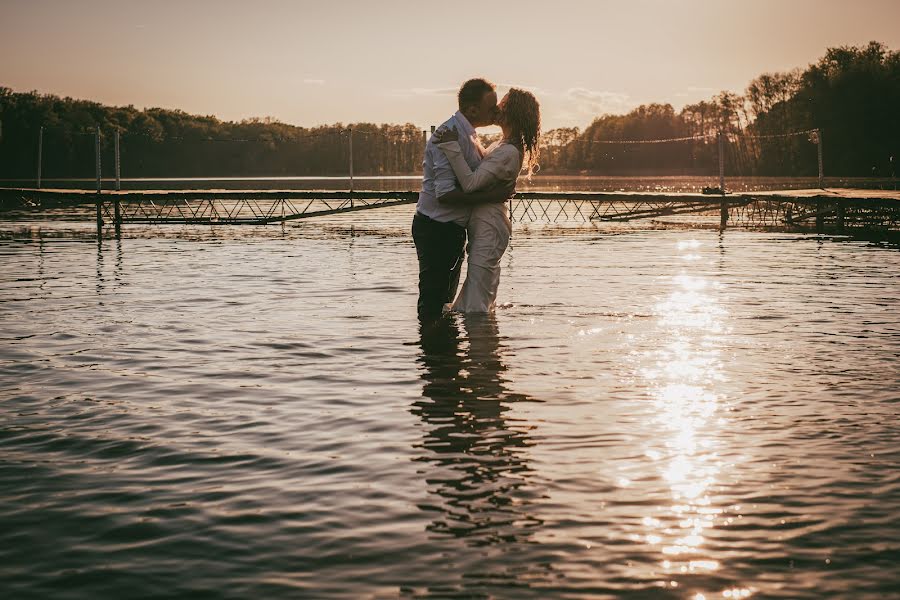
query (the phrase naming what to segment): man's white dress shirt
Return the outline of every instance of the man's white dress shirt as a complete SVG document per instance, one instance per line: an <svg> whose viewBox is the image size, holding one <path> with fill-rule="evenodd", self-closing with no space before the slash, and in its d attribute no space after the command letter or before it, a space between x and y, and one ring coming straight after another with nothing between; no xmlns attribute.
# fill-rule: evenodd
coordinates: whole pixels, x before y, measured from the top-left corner
<svg viewBox="0 0 900 600"><path fill-rule="evenodd" d="M442 222L454 222L464 227L467 225L471 211L470 207L457 203L442 203L437 200L438 197L453 190L458 182L447 156L429 139L426 145L423 166L423 181L417 205L417 211L432 219ZM455 126L459 134L459 145L463 158L474 172L480 163L485 152L478 140L475 129L461 112L458 111L440 126L449 129Z"/></svg>

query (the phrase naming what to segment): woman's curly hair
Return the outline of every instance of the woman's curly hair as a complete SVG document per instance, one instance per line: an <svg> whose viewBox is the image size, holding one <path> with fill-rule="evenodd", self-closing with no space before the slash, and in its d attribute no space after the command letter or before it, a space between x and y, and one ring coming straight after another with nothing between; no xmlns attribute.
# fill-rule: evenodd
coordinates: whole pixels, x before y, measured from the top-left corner
<svg viewBox="0 0 900 600"><path fill-rule="evenodd" d="M529 179L536 170L539 153L538 143L541 131L540 107L536 97L530 92L517 88L511 88L504 100L502 109L505 117L513 132L513 138L509 141L520 148L523 154L523 167L527 172Z"/></svg>

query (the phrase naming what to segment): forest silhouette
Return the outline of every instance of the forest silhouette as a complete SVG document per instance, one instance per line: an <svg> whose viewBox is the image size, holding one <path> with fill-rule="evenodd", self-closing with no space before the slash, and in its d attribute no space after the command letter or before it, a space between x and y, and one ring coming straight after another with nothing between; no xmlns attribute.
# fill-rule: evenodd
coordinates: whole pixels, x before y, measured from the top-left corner
<svg viewBox="0 0 900 600"><path fill-rule="evenodd" d="M671 104L647 103L623 115L599 115L587 128L559 128L544 132L540 160L541 174L636 175L694 175L716 173L719 133L726 139L726 169L731 175L808 176L817 173L815 129L823 133L825 172L831 176L891 176L896 164L900 134L900 54L875 41L864 46L829 48L821 59L804 69L760 75L749 83L743 94L725 91L676 111ZM95 170L94 132L100 127L104 177L112 176L114 133L120 133L123 177L329 176L347 175L352 128L354 172L358 175L404 175L420 173L425 135L417 125L359 123L303 128L268 118L232 122L160 108L110 107L95 102L0 88L0 179L27 179L35 177L40 130L43 126L42 159L44 178L93 177ZM650 144L626 144L618 141L673 139L680 141Z"/></svg>

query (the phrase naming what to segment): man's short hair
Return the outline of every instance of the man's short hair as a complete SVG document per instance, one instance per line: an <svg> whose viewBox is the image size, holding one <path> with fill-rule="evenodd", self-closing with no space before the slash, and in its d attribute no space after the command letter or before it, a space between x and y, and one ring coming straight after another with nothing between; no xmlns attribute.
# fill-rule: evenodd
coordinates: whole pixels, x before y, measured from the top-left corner
<svg viewBox="0 0 900 600"><path fill-rule="evenodd" d="M458 106L460 110L472 105L480 103L485 94L495 91L495 86L490 82L482 78L474 78L465 82L461 87L458 94Z"/></svg>

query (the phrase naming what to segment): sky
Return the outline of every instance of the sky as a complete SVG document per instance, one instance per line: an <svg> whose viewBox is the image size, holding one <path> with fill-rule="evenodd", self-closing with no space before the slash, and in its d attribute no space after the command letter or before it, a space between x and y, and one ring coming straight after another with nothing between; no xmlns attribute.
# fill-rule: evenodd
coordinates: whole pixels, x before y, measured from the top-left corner
<svg viewBox="0 0 900 600"><path fill-rule="evenodd" d="M873 39L900 50L900 0L545 0L436 2L397 0L217 0L0 0L0 86L98 101L105 104L168 108L233 120L264 116L300 126L358 122L412 123L424 128L441 122L456 109L455 92L465 79L480 76L495 82L502 95L511 85L532 90L541 102L544 128L586 126L601 113L623 113L645 102L668 102L678 108L728 89L739 93L760 73L804 67L821 57L827 47L864 44Z"/></svg>

